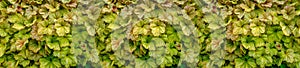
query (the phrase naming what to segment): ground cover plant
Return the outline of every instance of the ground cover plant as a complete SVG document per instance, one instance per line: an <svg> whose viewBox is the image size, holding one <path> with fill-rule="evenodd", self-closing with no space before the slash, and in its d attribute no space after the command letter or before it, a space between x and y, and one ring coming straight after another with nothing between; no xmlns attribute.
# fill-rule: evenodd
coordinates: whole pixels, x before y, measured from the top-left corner
<svg viewBox="0 0 300 68"><path fill-rule="evenodd" d="M265 68L300 68L300 1L298 0L0 0L0 68L101 68L174 68L178 67L183 68L256 68L260 67Z"/></svg>

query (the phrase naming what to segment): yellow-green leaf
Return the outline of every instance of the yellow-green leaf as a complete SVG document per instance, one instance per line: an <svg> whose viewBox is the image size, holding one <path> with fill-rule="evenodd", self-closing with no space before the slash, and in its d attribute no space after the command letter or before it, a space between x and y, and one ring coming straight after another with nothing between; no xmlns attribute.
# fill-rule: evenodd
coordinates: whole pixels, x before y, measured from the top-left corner
<svg viewBox="0 0 300 68"><path fill-rule="evenodd" d="M22 24L16 23L11 27L16 29L19 30L24 29L26 27Z"/></svg>
<svg viewBox="0 0 300 68"><path fill-rule="evenodd" d="M1 57L5 54L6 50L6 46L1 44L0 45L0 57Z"/></svg>

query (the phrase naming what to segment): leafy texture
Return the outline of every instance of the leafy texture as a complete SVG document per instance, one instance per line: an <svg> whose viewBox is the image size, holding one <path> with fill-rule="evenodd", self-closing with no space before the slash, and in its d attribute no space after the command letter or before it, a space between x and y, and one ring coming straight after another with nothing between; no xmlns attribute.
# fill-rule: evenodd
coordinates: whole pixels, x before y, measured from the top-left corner
<svg viewBox="0 0 300 68"><path fill-rule="evenodd" d="M300 68L300 52L299 48L300 40L300 1L298 0L0 0L0 68Z"/></svg>

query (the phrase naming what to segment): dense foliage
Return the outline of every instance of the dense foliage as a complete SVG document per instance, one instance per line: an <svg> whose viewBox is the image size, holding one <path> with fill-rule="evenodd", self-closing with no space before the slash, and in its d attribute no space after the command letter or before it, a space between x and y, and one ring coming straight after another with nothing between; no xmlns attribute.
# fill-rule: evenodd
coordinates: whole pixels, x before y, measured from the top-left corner
<svg viewBox="0 0 300 68"><path fill-rule="evenodd" d="M287 67L296 68L300 68L300 1L298 0L0 0L0 68L63 68L76 67L97 68L101 67L106 68L155 68L159 67L163 68L167 67L200 68L212 68L216 67L227 68L238 68L279 67L283 68Z"/></svg>

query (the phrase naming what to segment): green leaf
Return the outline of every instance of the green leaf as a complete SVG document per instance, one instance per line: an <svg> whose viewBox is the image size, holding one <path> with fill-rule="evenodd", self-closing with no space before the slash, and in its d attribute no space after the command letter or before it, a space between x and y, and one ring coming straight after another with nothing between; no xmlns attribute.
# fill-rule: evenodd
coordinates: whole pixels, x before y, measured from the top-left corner
<svg viewBox="0 0 300 68"><path fill-rule="evenodd" d="M28 66L30 64L30 60L25 60L19 63L24 67Z"/></svg>
<svg viewBox="0 0 300 68"><path fill-rule="evenodd" d="M8 4L4 1L2 1L0 2L1 6L0 4L0 9L7 7Z"/></svg>
<svg viewBox="0 0 300 68"><path fill-rule="evenodd" d="M57 29L56 27L56 32L58 35L59 36L64 36L68 33L70 32L70 28L68 27L58 27ZM49 33L49 32L48 31L48 33Z"/></svg>
<svg viewBox="0 0 300 68"><path fill-rule="evenodd" d="M232 53L235 49L236 51L237 46L232 44L229 44L225 45L225 50L226 50L230 53Z"/></svg>
<svg viewBox="0 0 300 68"><path fill-rule="evenodd" d="M249 30L247 28L243 27L235 27L233 30L233 34L242 34L247 35Z"/></svg>
<svg viewBox="0 0 300 68"><path fill-rule="evenodd" d="M54 12L58 10L60 5L59 4L53 5L51 5L47 3L42 5L47 8L50 12Z"/></svg>
<svg viewBox="0 0 300 68"><path fill-rule="evenodd" d="M172 48L172 49L167 50L169 51L171 56L176 55L177 55L178 51L177 50Z"/></svg>
<svg viewBox="0 0 300 68"><path fill-rule="evenodd" d="M187 36L188 36L192 33L191 30L192 29L190 29L186 26L181 26L183 34Z"/></svg>
<svg viewBox="0 0 300 68"><path fill-rule="evenodd" d="M58 42L53 42L55 43L47 43L47 46L51 49L56 50L60 50L60 47Z"/></svg>
<svg viewBox="0 0 300 68"><path fill-rule="evenodd" d="M61 64L66 66L67 68L74 64L78 63L77 62L76 58L71 56L69 56L71 57L68 56L64 57L64 58L60 60Z"/></svg>
<svg viewBox="0 0 300 68"><path fill-rule="evenodd" d="M24 19L21 14L12 14L14 15L9 15L7 19L10 23L22 23ZM14 10L13 9L13 11L14 11Z"/></svg>
<svg viewBox="0 0 300 68"><path fill-rule="evenodd" d="M161 32L161 28L159 27L153 27L152 26L151 31L154 36L160 36Z"/></svg>
<svg viewBox="0 0 300 68"><path fill-rule="evenodd" d="M136 64L135 65L136 68L143 67L143 66L146 62L140 59L135 59Z"/></svg>
<svg viewBox="0 0 300 68"><path fill-rule="evenodd" d="M0 36L3 37L7 36L8 35L7 32L6 32L2 29L0 29Z"/></svg>
<svg viewBox="0 0 300 68"><path fill-rule="evenodd" d="M115 23L111 23L113 24L110 24L106 27L111 29L114 30L119 29L121 26Z"/></svg>
<svg viewBox="0 0 300 68"><path fill-rule="evenodd" d="M70 3L72 1L70 0L60 0L62 3L67 4L65 3Z"/></svg>
<svg viewBox="0 0 300 68"><path fill-rule="evenodd" d="M149 44L145 43L141 45L146 49L149 49ZM151 44L153 48L153 46L155 45Z"/></svg>
<svg viewBox="0 0 300 68"><path fill-rule="evenodd" d="M7 0L10 2L8 3L14 4L19 0Z"/></svg>
<svg viewBox="0 0 300 68"><path fill-rule="evenodd" d="M39 58L40 68L44 68L48 65L50 64L48 63L52 63L50 61L44 58L41 58L40 60Z"/></svg>
<svg viewBox="0 0 300 68"><path fill-rule="evenodd" d="M227 65L222 68L235 68L233 66L228 64L229 65Z"/></svg>
<svg viewBox="0 0 300 68"><path fill-rule="evenodd" d="M292 32L295 37L300 37L300 29L297 27L295 27Z"/></svg>
<svg viewBox="0 0 300 68"><path fill-rule="evenodd" d="M270 42L274 42L276 39L278 37L274 34L269 35L267 36L267 40L265 41Z"/></svg>
<svg viewBox="0 0 300 68"><path fill-rule="evenodd" d="M291 20L296 16L295 7L291 6L284 6L286 7L282 10L281 11L282 14L284 19Z"/></svg>
<svg viewBox="0 0 300 68"><path fill-rule="evenodd" d="M6 57L2 56L4 57L0 57L0 64L4 63L6 61Z"/></svg>
<svg viewBox="0 0 300 68"><path fill-rule="evenodd" d="M11 37L12 36L7 36L1 40L0 41L2 43L8 43Z"/></svg>
<svg viewBox="0 0 300 68"><path fill-rule="evenodd" d="M15 61L17 60L11 59L7 59L7 61L3 63L3 66L10 68L17 68L15 67L19 64Z"/></svg>
<svg viewBox="0 0 300 68"><path fill-rule="evenodd" d="M256 68L257 64L256 66L255 60L251 58L252 59L248 59L247 62L249 65L250 66L254 68Z"/></svg>
<svg viewBox="0 0 300 68"><path fill-rule="evenodd" d="M29 50L34 51L32 52L36 53L40 50L42 46L40 45L38 45L32 41L30 41L28 46L29 48Z"/></svg>
<svg viewBox="0 0 300 68"><path fill-rule="evenodd" d="M244 65L245 61L239 58L238 58L234 60L235 66L235 68L240 68Z"/></svg>
<svg viewBox="0 0 300 68"><path fill-rule="evenodd" d="M221 28L221 26L216 23L210 23L208 27L209 28L213 29L214 30Z"/></svg>
<svg viewBox="0 0 300 68"><path fill-rule="evenodd" d="M263 3L264 3L268 0L254 0L258 3L260 4Z"/></svg>
<svg viewBox="0 0 300 68"><path fill-rule="evenodd" d="M52 64L56 66L54 67L60 68L61 66L59 59L55 58L53 59L52 60Z"/></svg>
<svg viewBox="0 0 300 68"><path fill-rule="evenodd" d="M139 31L139 34L148 35L148 32L148 31L150 31L145 28L141 28Z"/></svg>
<svg viewBox="0 0 300 68"><path fill-rule="evenodd" d="M146 60L136 59L135 60L136 63L135 68L153 68L157 67L156 62L155 64L155 60L150 58L151 59Z"/></svg>
<svg viewBox="0 0 300 68"><path fill-rule="evenodd" d="M261 38L253 38L253 39L255 42L255 47L258 47L265 46L265 41Z"/></svg>
<svg viewBox="0 0 300 68"><path fill-rule="evenodd" d="M155 0L156 2L160 3L164 3L168 0Z"/></svg>
<svg viewBox="0 0 300 68"><path fill-rule="evenodd" d="M267 55L260 57L257 59L256 58L256 62L259 66L260 64L260 67L270 66L267 64L269 64L273 62L273 60L271 56L265 56Z"/></svg>
<svg viewBox="0 0 300 68"><path fill-rule="evenodd" d="M68 52L64 51L54 51L53 54L53 56L55 56L59 58L65 57L66 56Z"/></svg>
<svg viewBox="0 0 300 68"><path fill-rule="evenodd" d="M113 23L115 20L117 16L116 14L112 14L108 15L105 15L104 18L102 18L103 21L107 23Z"/></svg>
<svg viewBox="0 0 300 68"><path fill-rule="evenodd" d="M249 50L248 55L254 58L258 58L262 56L263 52L259 50L255 51L250 51Z"/></svg>
<svg viewBox="0 0 300 68"><path fill-rule="evenodd" d="M260 35L259 28L257 27L255 27L251 29L252 34L255 36L259 36Z"/></svg>
<svg viewBox="0 0 300 68"><path fill-rule="evenodd" d="M16 49L18 50L22 50L26 48L26 44L28 43L28 40L24 39L25 40L17 40L15 43Z"/></svg>
<svg viewBox="0 0 300 68"><path fill-rule="evenodd" d="M267 59L263 57L259 57L261 58L256 59L256 62L257 64L262 66L263 68L264 66L265 65L267 64Z"/></svg>
<svg viewBox="0 0 300 68"><path fill-rule="evenodd" d="M242 32L242 28L238 27L234 27L233 30L233 34L242 34L243 30Z"/></svg>
<svg viewBox="0 0 300 68"><path fill-rule="evenodd" d="M6 46L1 44L0 45L0 57L1 57L5 54L6 50Z"/></svg>
<svg viewBox="0 0 300 68"><path fill-rule="evenodd" d="M22 24L16 23L11 27L16 29L19 30L24 29L26 27Z"/></svg>
<svg viewBox="0 0 300 68"><path fill-rule="evenodd" d="M161 55L164 55L167 50L165 48L161 47L162 48L156 48L156 50L153 50L149 51L149 56L153 57L154 58L158 58L163 56Z"/></svg>
<svg viewBox="0 0 300 68"><path fill-rule="evenodd" d="M272 56L275 55L277 55L278 51L276 49L272 48L273 49L267 48L266 51L266 53Z"/></svg>
<svg viewBox="0 0 300 68"><path fill-rule="evenodd" d="M285 43L283 44L286 48L290 49L293 48L293 44L291 43Z"/></svg>
<svg viewBox="0 0 300 68"><path fill-rule="evenodd" d="M286 52L282 51L278 53L281 58L283 58L284 61L291 63L295 62L295 58L293 57L295 57L294 50L290 49L287 49Z"/></svg>
<svg viewBox="0 0 300 68"><path fill-rule="evenodd" d="M94 36L96 33L95 27L94 29L92 26L88 26L87 28L86 26L86 29L89 35Z"/></svg>
<svg viewBox="0 0 300 68"><path fill-rule="evenodd" d="M163 39L159 38L152 38L152 41L151 42L155 43L155 44L156 47L160 47L165 46L165 41L164 43Z"/></svg>
<svg viewBox="0 0 300 68"><path fill-rule="evenodd" d="M61 47L71 46L70 45L70 43L68 39L66 38L60 38L58 39Z"/></svg>
<svg viewBox="0 0 300 68"><path fill-rule="evenodd" d="M292 38L290 37L284 36L282 39L282 40L284 43L288 43L292 42Z"/></svg>
<svg viewBox="0 0 300 68"><path fill-rule="evenodd" d="M290 36L291 32L292 33L291 29L286 26L282 26L282 30L284 34L284 35L289 36Z"/></svg>
<svg viewBox="0 0 300 68"><path fill-rule="evenodd" d="M148 48L149 46L149 50L156 50L156 47L154 42L150 42Z"/></svg>
<svg viewBox="0 0 300 68"><path fill-rule="evenodd" d="M14 55L14 59L17 60L24 60L25 57L23 57L20 55Z"/></svg>
<svg viewBox="0 0 300 68"><path fill-rule="evenodd" d="M41 34L52 34L52 29L48 27L49 28L42 27L38 29L38 33Z"/></svg>
<svg viewBox="0 0 300 68"><path fill-rule="evenodd" d="M251 31L254 36L260 36L260 34L265 32L265 27L261 26L256 26L252 28L251 27Z"/></svg>
<svg viewBox="0 0 300 68"><path fill-rule="evenodd" d="M33 64L33 65L27 67L30 68L40 68L38 66Z"/></svg>
<svg viewBox="0 0 300 68"><path fill-rule="evenodd" d="M141 27L133 27L132 32L134 35L142 33L141 32Z"/></svg>
<svg viewBox="0 0 300 68"><path fill-rule="evenodd" d="M242 43L242 44L245 49L254 50L256 49L254 43L253 42L250 42L246 43Z"/></svg>
<svg viewBox="0 0 300 68"><path fill-rule="evenodd" d="M255 4L254 3L250 3L250 5L242 4L238 5L243 9L245 10L243 11L249 12L255 9Z"/></svg>
<svg viewBox="0 0 300 68"><path fill-rule="evenodd" d="M231 61L234 61L235 58L236 60L237 56L238 55L232 54L228 54L230 55L226 55L224 59Z"/></svg>
<svg viewBox="0 0 300 68"><path fill-rule="evenodd" d="M167 57L160 58L156 60L156 62L158 65L162 65L171 66L173 62L173 60L171 56L165 56Z"/></svg>

